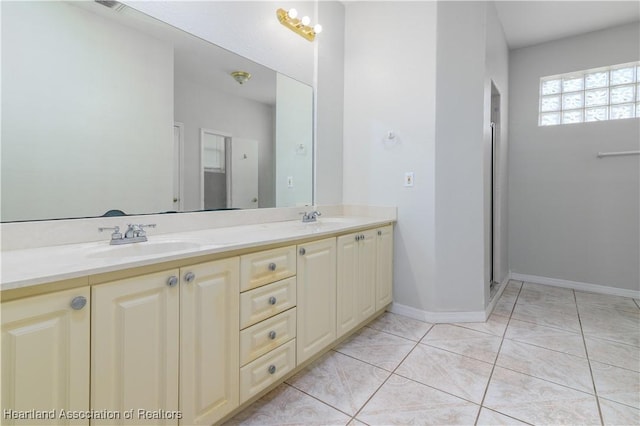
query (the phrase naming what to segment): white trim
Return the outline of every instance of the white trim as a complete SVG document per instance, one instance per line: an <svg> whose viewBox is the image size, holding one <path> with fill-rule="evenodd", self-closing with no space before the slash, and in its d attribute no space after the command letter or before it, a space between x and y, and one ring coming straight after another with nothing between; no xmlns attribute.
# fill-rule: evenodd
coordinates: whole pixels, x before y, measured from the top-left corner
<svg viewBox="0 0 640 426"><path fill-rule="evenodd" d="M516 273L511 273L511 279L541 284L584 291L633 298L640 299L640 291L635 290L623 289L607 286L573 281L553 278Z"/></svg>
<svg viewBox="0 0 640 426"><path fill-rule="evenodd" d="M451 312L432 312L419 309L410 306L399 304L394 302L388 310L393 313L401 315L421 321L433 323L447 323L470 322L485 322L486 316L485 311Z"/></svg>
<svg viewBox="0 0 640 426"><path fill-rule="evenodd" d="M174 129L177 128L178 129L179 159L177 160L178 164L179 171L178 200L178 211L184 211L184 163L184 123L180 122L174 122ZM176 161L174 158L174 165Z"/></svg>
<svg viewBox="0 0 640 426"><path fill-rule="evenodd" d="M498 289L494 297L490 301L489 305L486 307L485 312L486 312L485 321L490 316L497 303L509 282L512 278L512 274L510 270L506 276L500 284Z"/></svg>

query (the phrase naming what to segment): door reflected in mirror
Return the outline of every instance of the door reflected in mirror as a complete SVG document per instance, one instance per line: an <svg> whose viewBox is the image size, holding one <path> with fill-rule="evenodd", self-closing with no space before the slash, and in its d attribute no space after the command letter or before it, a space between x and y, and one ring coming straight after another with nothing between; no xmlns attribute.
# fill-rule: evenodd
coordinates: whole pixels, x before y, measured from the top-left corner
<svg viewBox="0 0 640 426"><path fill-rule="evenodd" d="M313 146L313 93L310 87L125 6L115 10L94 2L1 2L2 36L2 98L1 221L14 221L101 216L114 208L129 214L191 211L205 209L279 207L312 204ZM250 73L252 77L241 85L230 73L240 70ZM204 129L222 135L222 141L201 136Z"/></svg>

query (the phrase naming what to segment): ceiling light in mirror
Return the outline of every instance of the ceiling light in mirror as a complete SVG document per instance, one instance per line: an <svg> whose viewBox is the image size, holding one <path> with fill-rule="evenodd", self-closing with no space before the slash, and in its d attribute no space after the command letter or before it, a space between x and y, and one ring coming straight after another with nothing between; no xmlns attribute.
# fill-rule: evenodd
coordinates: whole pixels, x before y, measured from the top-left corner
<svg viewBox="0 0 640 426"><path fill-rule="evenodd" d="M251 74L247 72L243 71L235 71L231 73L231 75L234 79L236 81L241 85L245 84L251 77Z"/></svg>

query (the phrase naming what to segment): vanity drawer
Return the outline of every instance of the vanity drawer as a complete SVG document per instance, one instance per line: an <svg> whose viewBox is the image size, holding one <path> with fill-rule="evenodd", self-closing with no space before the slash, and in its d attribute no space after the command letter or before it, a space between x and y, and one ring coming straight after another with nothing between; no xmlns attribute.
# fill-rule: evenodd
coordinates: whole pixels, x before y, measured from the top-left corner
<svg viewBox="0 0 640 426"><path fill-rule="evenodd" d="M296 308L292 308L271 318L254 325L240 332L240 365L242 366L252 361L292 339L296 337Z"/></svg>
<svg viewBox="0 0 640 426"><path fill-rule="evenodd" d="M296 347L295 338L285 344L250 363L240 369L240 402L241 404L256 394L270 385L276 382L287 373L295 368L296 362Z"/></svg>
<svg viewBox="0 0 640 426"><path fill-rule="evenodd" d="M240 294L240 329L243 329L265 319L296 306L296 276L286 279Z"/></svg>
<svg viewBox="0 0 640 426"><path fill-rule="evenodd" d="M241 292L292 276L296 275L296 263L297 259L295 246L289 246L250 254L241 256L240 261L240 290Z"/></svg>

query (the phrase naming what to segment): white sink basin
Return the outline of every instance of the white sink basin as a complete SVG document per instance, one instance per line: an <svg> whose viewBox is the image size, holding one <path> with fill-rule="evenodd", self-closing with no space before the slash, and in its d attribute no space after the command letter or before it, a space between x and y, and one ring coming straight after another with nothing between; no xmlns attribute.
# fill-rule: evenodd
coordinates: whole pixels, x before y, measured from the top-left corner
<svg viewBox="0 0 640 426"><path fill-rule="evenodd" d="M336 228L343 225L347 225L357 223L358 219L351 218L345 217L320 217L314 222L299 223L301 228L307 232L313 232L315 233L329 231L334 228Z"/></svg>
<svg viewBox="0 0 640 426"><path fill-rule="evenodd" d="M148 241L146 242L134 243L122 245L110 245L105 247L101 247L91 250L87 256L94 258L133 257L154 255L198 249L203 246L197 242L183 241Z"/></svg>
<svg viewBox="0 0 640 426"><path fill-rule="evenodd" d="M335 224L345 224L355 222L357 219L345 217L322 217L318 218L316 223Z"/></svg>

